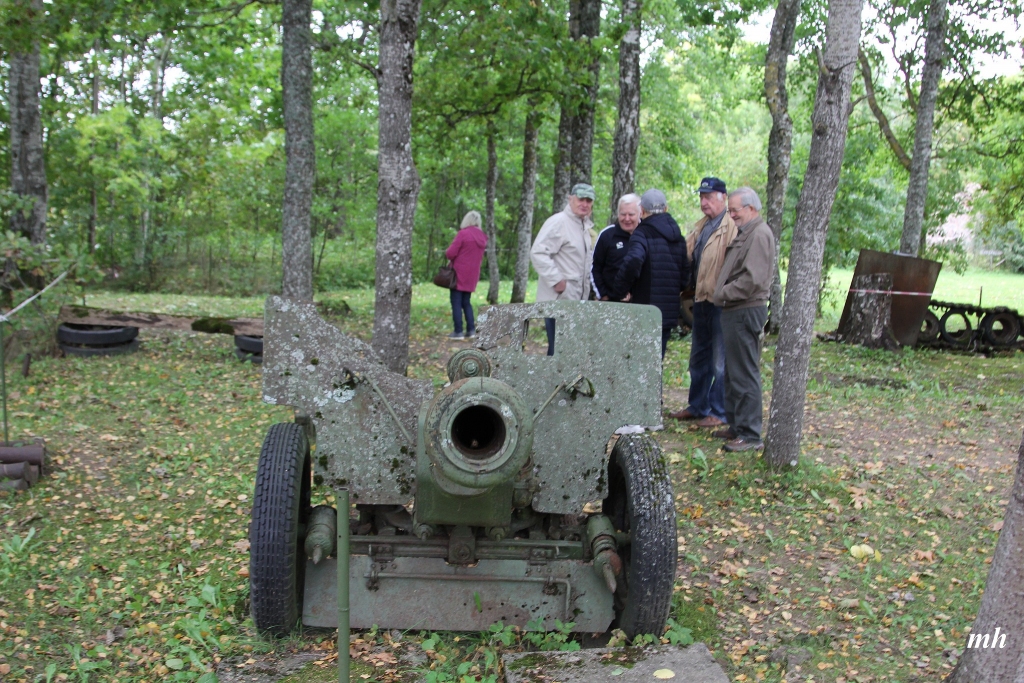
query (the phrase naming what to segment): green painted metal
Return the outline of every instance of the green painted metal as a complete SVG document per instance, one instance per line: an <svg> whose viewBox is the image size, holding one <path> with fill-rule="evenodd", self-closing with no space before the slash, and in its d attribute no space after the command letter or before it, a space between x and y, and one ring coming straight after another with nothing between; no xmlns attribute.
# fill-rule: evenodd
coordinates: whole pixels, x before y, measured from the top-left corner
<svg viewBox="0 0 1024 683"><path fill-rule="evenodd" d="M478 317L478 348L458 351L447 364L450 383L437 393L431 383L390 373L368 345L345 335L321 319L313 305L274 296L266 304L263 389L265 402L292 406L308 419L315 438L314 483L334 488L343 519L337 520L338 561L327 556L325 544L314 541L307 555L323 559L308 562L302 622L309 626L340 627L347 617L353 627L421 628L456 630L484 629L497 620L522 626L532 620L575 622L575 631L604 631L616 616L613 597L622 565L617 553L625 538L606 517L583 511L608 495L608 442L620 428L642 429L661 423L660 313L654 307L592 302L551 302L493 307ZM545 318L556 319L555 356L528 354L527 331ZM350 491L360 519L348 520ZM361 530L348 539L349 522ZM351 597L350 612L338 612ZM323 531L311 524L313 539Z"/></svg>
<svg viewBox="0 0 1024 683"><path fill-rule="evenodd" d="M486 631L489 626L499 621L522 626L535 619L543 619L546 628L553 628L556 619L565 623L574 622L576 632L606 632L614 617L613 597L588 561L576 560L555 560L548 563L535 563L519 559L480 559L472 566L451 565L442 558L415 558L396 556L391 559L352 554L349 572L351 591L351 628L371 628L374 624L402 630L411 629ZM303 624L309 627L333 628L338 622L333 607L338 573L333 557L317 565L307 564Z"/></svg>
<svg viewBox="0 0 1024 683"><path fill-rule="evenodd" d="M307 530L304 545L305 554L312 559L315 565L323 559L335 553L337 532L336 510L328 506L317 506L311 511L307 525Z"/></svg>

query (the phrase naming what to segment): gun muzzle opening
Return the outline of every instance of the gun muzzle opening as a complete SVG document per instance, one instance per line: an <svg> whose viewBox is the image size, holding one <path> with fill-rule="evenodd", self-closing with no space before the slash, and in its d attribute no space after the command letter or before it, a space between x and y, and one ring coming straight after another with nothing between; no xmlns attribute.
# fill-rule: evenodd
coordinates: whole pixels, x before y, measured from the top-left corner
<svg viewBox="0 0 1024 683"><path fill-rule="evenodd" d="M533 418L519 394L511 387L496 379L488 377L477 377L459 380L446 387L426 408L423 425L425 451L434 467L434 477L442 487L451 484L479 491L513 479L528 459L532 448Z"/></svg>
<svg viewBox="0 0 1024 683"><path fill-rule="evenodd" d="M477 461L488 460L500 451L506 442L506 427L501 415L492 406L482 405L474 405L466 408L456 415L451 426L451 437L453 446L468 460Z"/></svg>

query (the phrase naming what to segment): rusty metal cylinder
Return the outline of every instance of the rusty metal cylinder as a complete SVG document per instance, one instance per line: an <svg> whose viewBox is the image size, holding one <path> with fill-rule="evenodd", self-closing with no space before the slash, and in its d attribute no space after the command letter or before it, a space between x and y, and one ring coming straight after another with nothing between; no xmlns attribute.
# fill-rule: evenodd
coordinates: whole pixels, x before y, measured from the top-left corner
<svg viewBox="0 0 1024 683"><path fill-rule="evenodd" d="M39 469L40 473L44 473L45 468L46 454L45 446L41 445L33 445L31 446L0 446L0 463L7 464L14 464L23 462L27 462L35 466Z"/></svg>
<svg viewBox="0 0 1024 683"><path fill-rule="evenodd" d="M311 510L308 522L304 547L306 555L312 559L315 564L334 553L336 545L337 529L337 511L331 506L316 506Z"/></svg>
<svg viewBox="0 0 1024 683"><path fill-rule="evenodd" d="M35 484L39 478L39 468L31 463L25 462L20 463L0 464L0 480L16 480L23 479L30 485Z"/></svg>
<svg viewBox="0 0 1024 683"><path fill-rule="evenodd" d="M433 466L435 478L442 478L457 485L479 491L513 479L529 458L533 436L533 416L518 393L511 386L490 377L473 377L454 382L437 395L428 407L424 424L426 452Z"/></svg>

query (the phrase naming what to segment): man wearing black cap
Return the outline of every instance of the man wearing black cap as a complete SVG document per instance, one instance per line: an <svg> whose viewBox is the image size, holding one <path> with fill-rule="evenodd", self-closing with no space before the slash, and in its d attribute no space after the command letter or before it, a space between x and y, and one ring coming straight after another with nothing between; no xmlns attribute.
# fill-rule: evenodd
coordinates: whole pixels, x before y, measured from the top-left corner
<svg viewBox="0 0 1024 683"><path fill-rule="evenodd" d="M687 408L670 414L673 419L698 420L697 426L715 429L726 422L725 399L725 354L721 323L721 308L712 302L716 282L721 271L727 247L737 235L737 226L727 212L727 185L717 177L705 177L698 188L701 210L705 217L696 223L686 238L688 256L692 263L690 285L694 292L693 321L689 364L690 384Z"/></svg>
<svg viewBox="0 0 1024 683"><path fill-rule="evenodd" d="M628 300L633 303L648 304L658 307L662 314L662 358L665 353L668 338L678 322L680 294L689 282L690 274L685 241L675 220L667 211L667 201L663 192L652 188L643 194L640 202L642 220L630 239L628 249L609 295L612 301Z"/></svg>

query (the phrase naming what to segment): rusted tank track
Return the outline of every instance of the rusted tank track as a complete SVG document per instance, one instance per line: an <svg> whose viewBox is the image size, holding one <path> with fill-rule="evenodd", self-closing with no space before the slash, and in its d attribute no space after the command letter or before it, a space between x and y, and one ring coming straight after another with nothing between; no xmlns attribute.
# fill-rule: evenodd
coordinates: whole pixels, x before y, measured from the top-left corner
<svg viewBox="0 0 1024 683"><path fill-rule="evenodd" d="M931 300L918 336L918 346L949 348L984 352L1019 348L1024 349L1024 317L1017 310L1002 306L988 308L969 304Z"/></svg>

